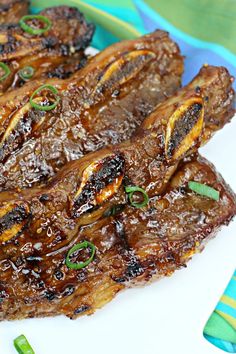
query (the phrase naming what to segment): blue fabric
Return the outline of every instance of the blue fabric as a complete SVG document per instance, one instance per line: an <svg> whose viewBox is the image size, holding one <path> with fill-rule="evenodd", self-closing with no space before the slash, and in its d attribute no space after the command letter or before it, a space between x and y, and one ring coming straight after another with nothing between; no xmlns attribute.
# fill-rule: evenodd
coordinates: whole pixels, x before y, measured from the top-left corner
<svg viewBox="0 0 236 354"><path fill-rule="evenodd" d="M183 79L183 84L187 84L198 72L201 67L204 63L227 67L230 72L234 76L236 76L236 56L226 49L221 46L214 44L201 41L186 34L180 31L154 11L141 0L135 0L135 3L143 20L146 32L152 31L158 28L170 32L171 36L179 45L182 53L186 56L185 63L185 71ZM236 83L234 83L234 87L236 90Z"/></svg>

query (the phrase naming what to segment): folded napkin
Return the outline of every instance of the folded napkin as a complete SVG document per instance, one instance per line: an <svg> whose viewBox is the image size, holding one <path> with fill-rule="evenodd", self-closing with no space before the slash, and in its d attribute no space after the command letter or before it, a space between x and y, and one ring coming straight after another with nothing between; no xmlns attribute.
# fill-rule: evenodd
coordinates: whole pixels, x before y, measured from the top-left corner
<svg viewBox="0 0 236 354"><path fill-rule="evenodd" d="M210 317L204 329L204 335L206 339L214 345L227 352L232 353L236 353L236 270L225 291L215 309L213 313Z"/></svg>

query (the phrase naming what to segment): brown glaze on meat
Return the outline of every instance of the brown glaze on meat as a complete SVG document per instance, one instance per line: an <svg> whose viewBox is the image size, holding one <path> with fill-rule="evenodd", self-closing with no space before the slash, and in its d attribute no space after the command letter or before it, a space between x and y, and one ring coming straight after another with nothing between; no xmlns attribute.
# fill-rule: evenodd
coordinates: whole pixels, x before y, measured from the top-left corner
<svg viewBox="0 0 236 354"><path fill-rule="evenodd" d="M52 77L67 78L72 73L85 64L85 57L82 51L90 44L94 30L94 26L86 22L83 15L74 7L60 6L43 10L40 14L50 19L52 23L51 29L41 35L32 35L22 30L18 24L14 25L8 25L0 27L0 61L5 62L9 67L12 73L5 80L0 82L0 94L11 89L21 86L26 82L19 77L19 70L27 66L31 66L35 71L32 79L47 77ZM37 20L33 20L33 25L39 27L41 23Z"/></svg>
<svg viewBox="0 0 236 354"><path fill-rule="evenodd" d="M0 0L0 25L5 24L10 24L18 23L21 17L27 14L29 9L29 0Z"/></svg>
<svg viewBox="0 0 236 354"><path fill-rule="evenodd" d="M109 205L96 221L96 218L87 225L78 227L82 219L72 219L68 213L70 206L67 189L69 185L54 189L53 184L47 189L35 191L33 197L26 196L13 200L6 191L0 194L1 206L0 238L1 242L0 255L0 320L33 317L52 316L63 314L72 318L85 314L90 314L113 299L120 290L138 284L142 284L167 275L184 266L194 253L203 249L204 245L222 225L227 224L236 213L236 197L210 163L198 156L186 159L180 166L168 185L165 193L161 196L152 197L146 207L139 209L131 207L125 198L121 206L116 205L116 213L110 213ZM78 270L69 269L65 264L65 258L71 246L85 240L92 242L96 248L95 258L86 268ZM219 202L197 194L188 189L188 183L192 180L212 186L220 192ZM87 260L90 251L88 249L73 257L73 261Z"/></svg>
<svg viewBox="0 0 236 354"><path fill-rule="evenodd" d="M58 89L61 100L56 108L52 111L44 112L33 109L29 103L30 95L43 83L39 81L30 82L20 89L4 95L0 100L0 115L1 119L0 134L1 143L0 150L0 185L2 189L30 187L45 179L54 175L63 165L69 161L77 159L87 153L98 149L106 145L118 143L130 137L136 128L153 109L159 103L172 94L179 88L183 66L183 60L175 43L170 40L167 33L161 31L157 31L138 39L117 43L92 58L88 64L71 78L64 81L54 79L46 81ZM41 100L47 103L47 97L42 96Z"/></svg>
<svg viewBox="0 0 236 354"><path fill-rule="evenodd" d="M29 200L29 208L31 212L31 200L45 189L54 198L59 190L61 201L59 205L54 201L54 207L43 211L48 215L55 215L58 210L66 212L68 220L79 219L79 223L90 223L91 212L95 211L97 216L97 208L113 202L122 203L125 197L123 185L136 185L145 189L150 197L154 195L160 194L181 160L186 156L197 150L201 143L205 143L209 135L213 134L214 130L206 135L205 131L210 131L214 125L208 124L210 117L215 116L215 120L223 116L223 122L228 121L232 116L232 102L226 93L229 89L227 84L224 94L220 89L221 95L215 94L211 99L206 99L209 91L214 87L216 94L218 90L217 85L219 75L224 68L208 67L202 70L190 84L179 90L176 94L160 104L144 121L136 135L127 141L101 149L96 152L87 154L79 160L72 161L64 166L56 176L52 179L47 187L33 188L21 192L19 188L15 193L2 194L3 198L12 199L13 203L18 205L17 200ZM14 128L14 119L2 137L2 147L6 141L6 146L11 132ZM42 122L33 122L32 127L36 132ZM198 92L194 89L199 86ZM38 151L40 157L42 152Z"/></svg>

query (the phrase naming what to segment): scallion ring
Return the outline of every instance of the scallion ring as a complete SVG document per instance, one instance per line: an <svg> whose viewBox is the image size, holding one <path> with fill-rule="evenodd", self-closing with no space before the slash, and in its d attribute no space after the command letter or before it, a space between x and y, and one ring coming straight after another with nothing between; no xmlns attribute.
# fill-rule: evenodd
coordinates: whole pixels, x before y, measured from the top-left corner
<svg viewBox="0 0 236 354"><path fill-rule="evenodd" d="M219 201L220 197L220 192L215 189L207 185L197 182L193 181L189 181L188 184L188 186L191 190L200 195L208 197L216 201Z"/></svg>
<svg viewBox="0 0 236 354"><path fill-rule="evenodd" d="M31 95L30 99L30 103L32 107L38 110L45 111L49 111L55 108L59 102L60 101L60 97L58 95L58 91L54 86L45 84L45 85L40 86L37 90L33 91L35 92ZM55 100L53 104L44 106L35 102L34 101L35 96L45 89L52 92L55 97Z"/></svg>
<svg viewBox="0 0 236 354"><path fill-rule="evenodd" d="M0 76L0 81L3 81L4 80L10 75L11 71L9 67L5 63L1 62L0 63L0 67L4 72L2 76Z"/></svg>
<svg viewBox="0 0 236 354"><path fill-rule="evenodd" d="M65 262L68 268L73 269L81 269L87 266L91 263L94 257L95 253L95 247L92 243L87 241L83 241L83 242L77 244L72 247L67 254ZM82 262L76 263L71 262L70 257L72 254L81 249L87 249L85 248L90 248L91 250L91 255L87 260Z"/></svg>
<svg viewBox="0 0 236 354"><path fill-rule="evenodd" d="M34 75L34 71L35 71L33 67L29 66L27 66L25 67L20 70L19 71L19 76L22 78L20 79L26 80L30 79Z"/></svg>
<svg viewBox="0 0 236 354"><path fill-rule="evenodd" d="M137 208L141 208L147 205L149 201L149 198L145 190L144 189L137 186L126 186L125 189L125 191L128 195L129 200L131 205ZM142 193L143 199L143 201L139 203L133 201L133 194L137 192Z"/></svg>
<svg viewBox="0 0 236 354"><path fill-rule="evenodd" d="M26 15L22 17L19 22L20 27L26 32L30 34L36 35L40 35L47 31L52 27L52 23L51 20L44 16L40 15ZM45 25L44 28L34 28L27 24L28 23L26 22L32 20L38 20L42 22Z"/></svg>
<svg viewBox="0 0 236 354"><path fill-rule="evenodd" d="M16 349L19 354L35 354L35 353L28 341L24 335L19 335L14 341L14 345Z"/></svg>

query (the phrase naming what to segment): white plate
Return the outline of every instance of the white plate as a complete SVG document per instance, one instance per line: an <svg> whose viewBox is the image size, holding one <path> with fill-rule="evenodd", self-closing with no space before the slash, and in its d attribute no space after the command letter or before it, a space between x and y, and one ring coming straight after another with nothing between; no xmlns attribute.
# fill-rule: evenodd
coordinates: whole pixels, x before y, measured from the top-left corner
<svg viewBox="0 0 236 354"><path fill-rule="evenodd" d="M222 230L214 240L210 242L203 253L195 256L186 269L176 272L171 278L167 278L143 288L128 290L120 294L110 303L90 317L83 317L77 320L73 321L61 316L56 318L36 319L0 323L0 354L16 354L13 344L13 339L22 333L26 335L35 350L36 354L93 354L174 354L218 354L219 350L206 341L202 335L203 328L232 274L236 265L235 259L236 241L236 220ZM235 159L236 145L236 116L234 121L219 132L215 136L200 152L213 163L236 192L236 163Z"/></svg>

